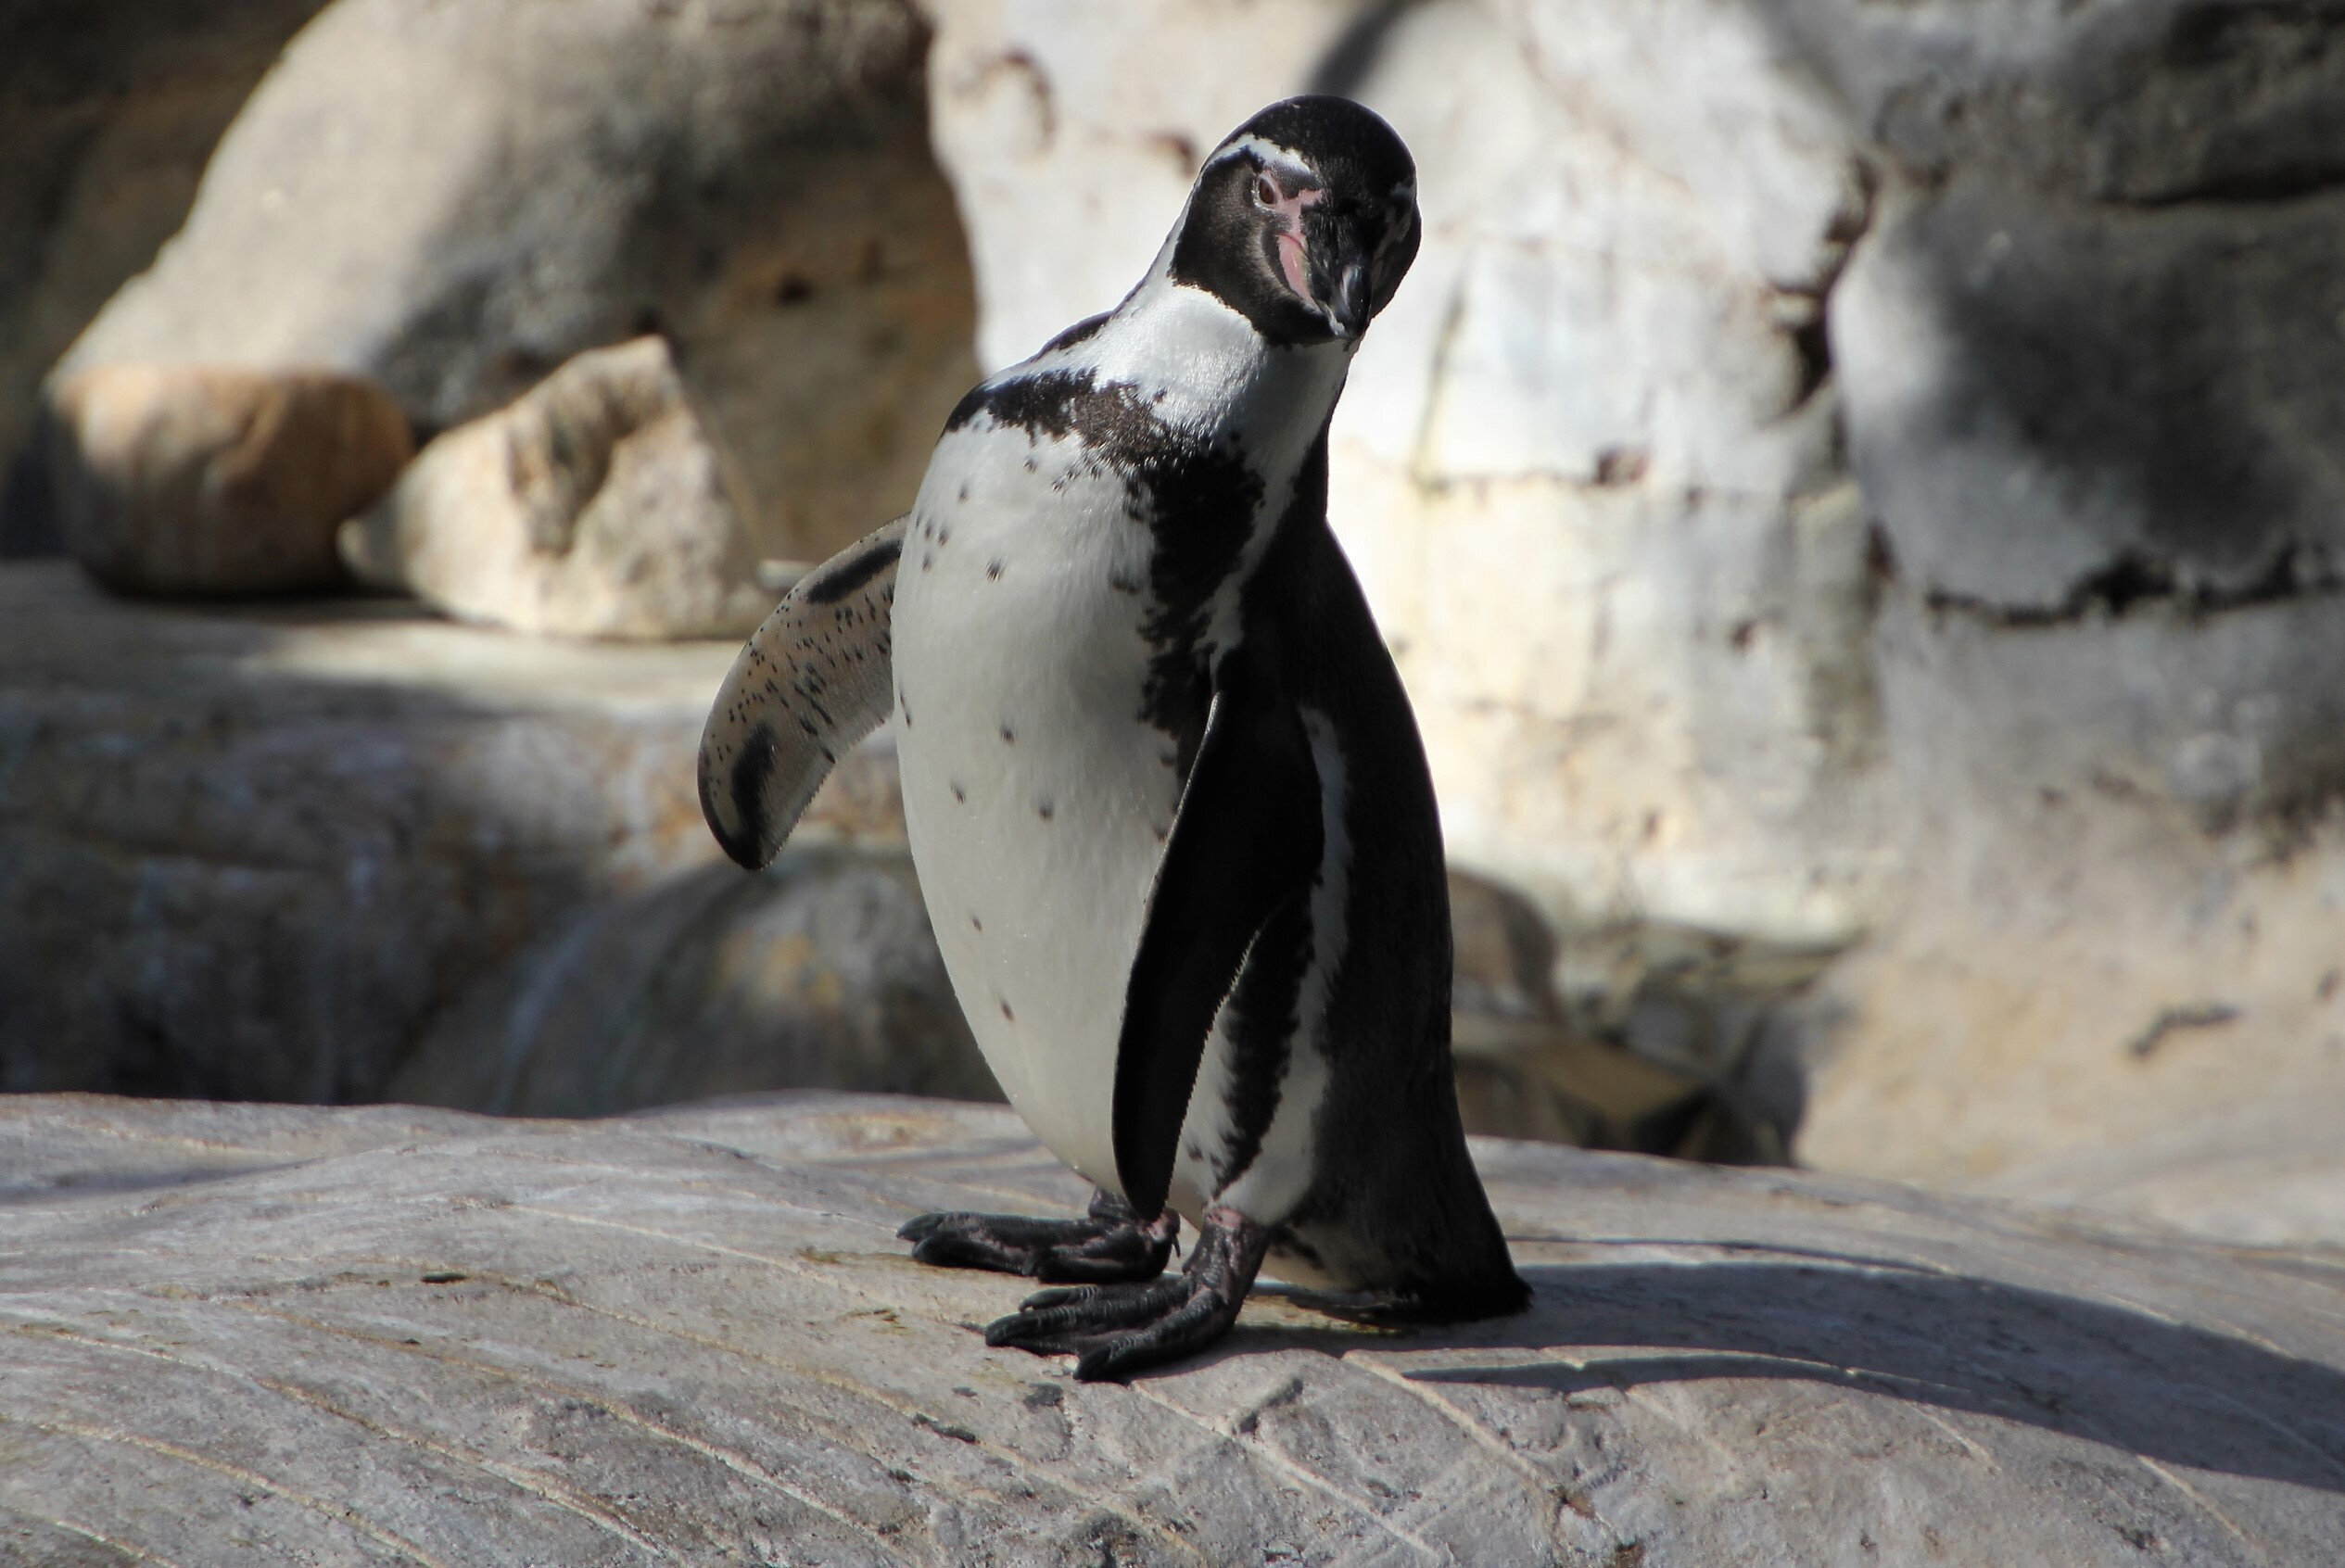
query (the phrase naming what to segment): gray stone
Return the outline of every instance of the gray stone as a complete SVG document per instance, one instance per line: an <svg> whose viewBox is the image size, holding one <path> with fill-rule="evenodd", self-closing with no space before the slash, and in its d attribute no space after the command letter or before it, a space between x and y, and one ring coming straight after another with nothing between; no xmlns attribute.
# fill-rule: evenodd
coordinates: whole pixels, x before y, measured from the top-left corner
<svg viewBox="0 0 2345 1568"><path fill-rule="evenodd" d="M2190 4L1861 6L1794 2L1777 19L1833 84L1882 171L1877 218L1831 298L1830 327L1854 465L1879 535L1875 669L1908 868L1905 907L1815 997L1806 1157L1893 1175L2156 1212L2237 1238L2336 1233L2334 1212L2303 1200L2298 1140L2274 1133L2299 1107L2345 1104L2334 957L2345 937L2345 845L2333 818L2345 780L2345 635L2338 613L2345 495L2334 453L2345 431L2345 303L2329 259L2345 237L2332 127L2345 116L2345 18L2326 10Z"/></svg>
<svg viewBox="0 0 2345 1568"><path fill-rule="evenodd" d="M1786 1172L1748 1173L1490 1141L1476 1152L1536 1301L1520 1318L1401 1334L1345 1321L1284 1288L1263 1287L1213 1353L1125 1386L1073 1385L1065 1361L987 1349L972 1328L1015 1305L1028 1281L913 1265L891 1233L908 1215L943 1206L1071 1212L1082 1191L1002 1110L881 1097L799 1096L593 1123L515 1123L399 1107L345 1111L41 1097L0 1105L0 1170L12 1239L0 1271L3 1549L31 1562L326 1560L598 1564L727 1558L845 1562L1433 1562L1691 1565L1723 1562L2325 1563L2345 1530L2345 1273L2335 1256L2255 1256L2020 1207Z"/></svg>
<svg viewBox="0 0 2345 1568"><path fill-rule="evenodd" d="M725 483L722 461L690 406L664 339L647 337L579 355L511 405L433 440L369 514L344 526L339 549L355 575L374 587L412 592L458 618L565 637L664 639L745 635L770 611L777 596L759 585L756 544Z"/></svg>
<svg viewBox="0 0 2345 1568"><path fill-rule="evenodd" d="M765 872L749 876L728 862L668 879L637 897L595 904L551 929L529 951L475 983L425 1030L385 1092L390 1099L527 1116L588 1116L780 1086L877 1090L992 1101L1001 1094L976 1047L944 969L907 852L894 847L793 847ZM818 817L808 839L827 837Z"/></svg>
<svg viewBox="0 0 2345 1568"><path fill-rule="evenodd" d="M346 581L333 542L342 522L384 493L414 450L405 415L379 386L361 378L317 371L259 371L216 366L108 365L66 377L52 398L44 468L65 546L92 575L117 591L154 595L238 595L327 588Z"/></svg>
<svg viewBox="0 0 2345 1568"><path fill-rule="evenodd" d="M67 357L66 367L167 358L257 365L313 362L372 375L389 386L420 430L437 431L500 408L578 351L655 330L666 334L736 469L764 554L817 559L903 508L943 418L969 381L970 287L950 195L928 151L921 75L926 32L915 14L891 0L714 0L665 6L619 0L513 0L419 8L401 0L338 0L298 38L222 139L184 228L152 268L111 300Z"/></svg>
<svg viewBox="0 0 2345 1568"><path fill-rule="evenodd" d="M2345 478L2332 453L2345 424L2345 285L2328 263L2345 226L2345 195L2313 191L2295 199L2143 205L2084 202L1965 171L1926 195L1896 196L1832 302L1856 467L1903 573L1930 593L2001 611L2040 614L2156 596L2220 601L2272 597L2345 577Z"/></svg>
<svg viewBox="0 0 2345 1568"><path fill-rule="evenodd" d="M2128 5L2064 5L2056 0L1926 0L1888 7L1850 0L1765 0L1759 8L1794 54L1830 82L1853 128L1904 170L1928 180L1959 168L1985 170L2043 190L2097 203L2147 207L2285 198L2314 192L2345 172L2337 133L2345 123L2345 62L2337 52L2339 19L2322 6L2236 6L2199 0L2133 0Z"/></svg>
<svg viewBox="0 0 2345 1568"><path fill-rule="evenodd" d="M18 565L0 577L0 1072L14 1090L73 1088L319 1100L387 1097L528 1116L604 1114L713 1094L805 1085L996 1097L943 969L907 854L892 744L884 733L842 759L774 868L752 877L723 862L691 797L691 756L730 644L637 648L546 643L450 625L379 601L199 613L112 601L55 566ZM1461 875L1451 884L1459 933L1456 1030L1468 1123L1474 1130L1728 1157L1780 1157L1791 1120L1738 1087L1732 1018L1696 1004L1667 1034L1725 1043L1658 1062L1637 1054L1651 1024L1557 997L1552 936L1532 907L1499 886ZM1644 965L1654 995L1688 975L1688 955L1642 950L1609 961Z"/></svg>
<svg viewBox="0 0 2345 1568"><path fill-rule="evenodd" d="M18 455L32 427L42 377L114 291L146 264L185 218L205 163L224 129L286 39L322 6L323 0L12 0L0 15L0 473ZM0 499L0 556L56 547L57 541L30 472Z"/></svg>

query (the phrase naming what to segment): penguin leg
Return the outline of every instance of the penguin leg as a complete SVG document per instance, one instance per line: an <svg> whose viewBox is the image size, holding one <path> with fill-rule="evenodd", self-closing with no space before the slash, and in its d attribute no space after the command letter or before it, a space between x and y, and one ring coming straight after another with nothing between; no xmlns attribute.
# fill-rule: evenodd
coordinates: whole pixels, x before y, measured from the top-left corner
<svg viewBox="0 0 2345 1568"><path fill-rule="evenodd" d="M933 1213L917 1218L900 1228L898 1237L915 1243L914 1258L934 1266L993 1270L1053 1282L1121 1282L1151 1279L1162 1274L1177 1236L1179 1218L1168 1208L1154 1221L1144 1225L1122 1199L1100 1189L1094 1195L1085 1220L1061 1220L964 1212Z"/></svg>
<svg viewBox="0 0 2345 1568"><path fill-rule="evenodd" d="M1073 1354L1080 1357L1073 1375L1080 1381L1127 1380L1133 1372L1198 1351L1225 1334L1236 1321L1267 1250L1269 1231L1227 1207L1208 1209L1198 1238L1181 1274L1150 1282L1049 1290L1030 1296L1019 1312L990 1324L984 1333L989 1346L1013 1346L1039 1354Z"/></svg>

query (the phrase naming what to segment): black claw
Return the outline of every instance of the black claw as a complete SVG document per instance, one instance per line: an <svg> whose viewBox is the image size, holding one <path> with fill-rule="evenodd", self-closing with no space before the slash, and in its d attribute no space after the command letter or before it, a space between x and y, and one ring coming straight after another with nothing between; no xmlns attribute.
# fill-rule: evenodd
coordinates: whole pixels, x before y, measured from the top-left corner
<svg viewBox="0 0 2345 1568"><path fill-rule="evenodd" d="M1018 1312L989 1324L984 1334L990 1347L1013 1347L1039 1354L1073 1354L1079 1358L1074 1375L1080 1381L1123 1380L1137 1371L1195 1352L1219 1339L1235 1323L1268 1242L1265 1231L1229 1210L1214 1210L1181 1274L1143 1283L1045 1290L1031 1296Z"/></svg>
<svg viewBox="0 0 2345 1568"><path fill-rule="evenodd" d="M1021 1305L1022 1309L1034 1310L1060 1307L1086 1301L1100 1294L1100 1287L1093 1285L1055 1288L1035 1293L1028 1297Z"/></svg>
<svg viewBox="0 0 2345 1568"><path fill-rule="evenodd" d="M1243 1300L1229 1302L1209 1293L1185 1305L1145 1330L1114 1336L1081 1354L1074 1374L1077 1381L1126 1381L1133 1372L1200 1349L1222 1337L1234 1323Z"/></svg>
<svg viewBox="0 0 2345 1568"><path fill-rule="evenodd" d="M1061 1220L964 1212L937 1213L918 1217L899 1228L899 1238L915 1243L915 1260L936 1266L989 1270L1053 1281L1115 1282L1147 1280L1161 1275L1172 1250L1179 1221L1169 1212L1145 1225L1122 1200L1102 1192L1096 1195L1084 1220Z"/></svg>
<svg viewBox="0 0 2345 1568"><path fill-rule="evenodd" d="M936 1234L950 1222L975 1217L952 1213L932 1213L919 1216L905 1223L896 1233L899 1239L917 1243L924 1241Z"/></svg>

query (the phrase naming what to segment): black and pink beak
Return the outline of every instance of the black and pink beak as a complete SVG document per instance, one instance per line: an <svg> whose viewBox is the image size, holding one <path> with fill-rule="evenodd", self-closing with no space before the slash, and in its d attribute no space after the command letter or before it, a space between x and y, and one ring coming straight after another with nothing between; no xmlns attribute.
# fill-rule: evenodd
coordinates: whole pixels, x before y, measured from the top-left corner
<svg viewBox="0 0 2345 1568"><path fill-rule="evenodd" d="M1399 201L1384 211L1329 204L1318 199L1325 193L1312 189L1278 205L1283 216L1291 211L1289 225L1277 235L1281 270L1289 289L1325 319L1337 337L1356 341L1388 301L1413 259L1419 242L1419 221L1413 201Z"/></svg>

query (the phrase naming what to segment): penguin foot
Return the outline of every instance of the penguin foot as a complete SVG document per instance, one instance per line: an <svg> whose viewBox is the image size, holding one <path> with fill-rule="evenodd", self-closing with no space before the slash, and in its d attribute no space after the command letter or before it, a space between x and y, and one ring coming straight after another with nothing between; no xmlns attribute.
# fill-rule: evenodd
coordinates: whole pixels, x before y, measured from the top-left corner
<svg viewBox="0 0 2345 1568"><path fill-rule="evenodd" d="M1102 1190L1095 1194L1085 1220L1061 1220L963 1212L933 1213L912 1220L898 1230L899 1238L915 1243L914 1259L935 1266L992 1270L1053 1282L1122 1282L1151 1280L1163 1272L1178 1234L1178 1218L1169 1208L1154 1221L1143 1224L1125 1201Z"/></svg>
<svg viewBox="0 0 2345 1568"><path fill-rule="evenodd" d="M1231 1208L1209 1209L1199 1237L1180 1275L1142 1283L1046 1290L1031 1296L1018 1312L988 1325L984 1334L990 1347L1017 1347L1039 1354L1073 1354L1079 1358L1073 1375L1080 1381L1125 1381L1135 1372L1198 1351L1222 1337L1235 1322L1266 1251L1268 1232Z"/></svg>

